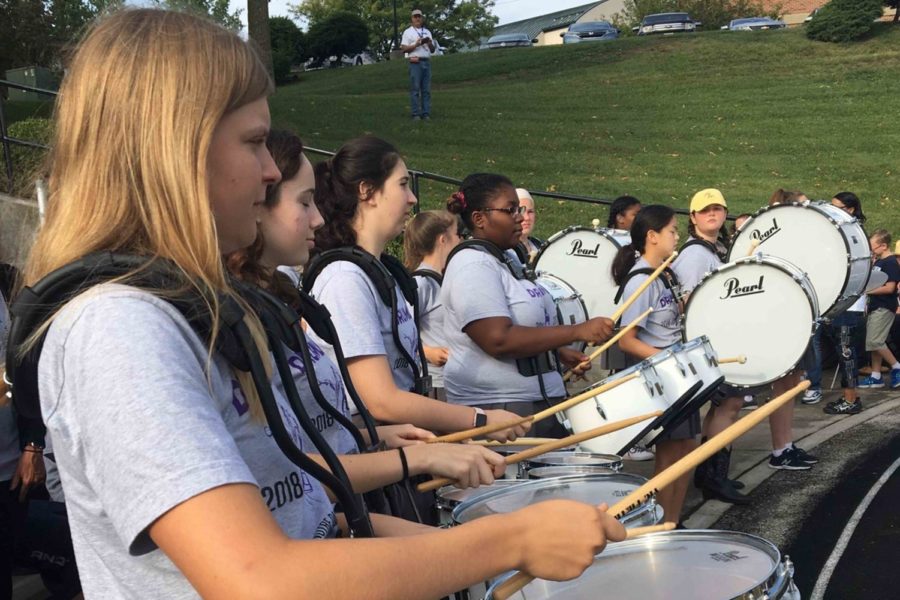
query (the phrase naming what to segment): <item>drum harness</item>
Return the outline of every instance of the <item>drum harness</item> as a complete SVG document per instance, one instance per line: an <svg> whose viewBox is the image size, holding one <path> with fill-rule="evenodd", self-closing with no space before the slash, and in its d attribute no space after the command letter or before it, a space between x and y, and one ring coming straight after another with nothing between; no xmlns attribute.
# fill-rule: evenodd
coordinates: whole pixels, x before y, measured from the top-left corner
<svg viewBox="0 0 900 600"><path fill-rule="evenodd" d="M412 307L415 326L419 330L420 314L416 281L405 269L400 261L384 252L378 259L359 246L337 248L323 252L312 259L304 271L302 278L302 289L310 295L314 282L326 267L336 261L347 261L361 268L375 287L381 300L391 310L391 330L394 343L412 371L414 382L411 392L428 397L431 391L431 384L420 335L417 339L418 352L421 362L415 360L403 345L399 333L398 306L395 287L399 286L405 299Z"/></svg>
<svg viewBox="0 0 900 600"><path fill-rule="evenodd" d="M21 348L38 327L70 300L95 285L116 281L139 288L169 290L174 293L159 296L180 312L198 336L208 344L213 326L206 295L186 283L184 274L168 260L105 252L86 256L49 274L33 286L23 288L10 307L11 322L6 373L16 411L27 418L39 419L38 364L46 334L42 334L33 347L23 354ZM293 441L284 424L260 355L249 329L244 321L245 311L233 297L219 294L219 315L215 349L233 369L250 373L261 402L267 423L279 448L290 461L331 489L346 515L351 537L373 537L373 529L362 498L355 494L342 465L316 428L300 402L282 345L300 350L311 382L314 377L308 348L296 348L296 338L288 332L298 320L296 315L289 317L287 307L271 299L267 293L232 280L233 287L254 309L258 309L291 407L304 430L330 468L324 468L304 454ZM318 403L322 394L314 392Z"/></svg>
<svg viewBox="0 0 900 600"><path fill-rule="evenodd" d="M474 248L485 252L497 259L501 264L505 266L516 280L526 280L534 282L536 273L523 263L515 260L493 243L484 239L472 238L460 242L449 254L446 260L446 266L456 254L468 248ZM547 392L543 377L547 373L555 371L561 373L559 357L555 349L532 357L520 358L515 360L518 373L525 377L537 376L542 399L551 407L557 399L550 398Z"/></svg>

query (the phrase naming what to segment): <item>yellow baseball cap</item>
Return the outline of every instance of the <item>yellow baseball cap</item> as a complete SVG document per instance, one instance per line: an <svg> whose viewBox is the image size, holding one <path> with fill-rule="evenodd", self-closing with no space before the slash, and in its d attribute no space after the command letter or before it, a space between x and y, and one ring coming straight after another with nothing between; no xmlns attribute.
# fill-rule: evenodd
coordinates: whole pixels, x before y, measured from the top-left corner
<svg viewBox="0 0 900 600"><path fill-rule="evenodd" d="M710 188L697 192L692 198L690 204L690 212L699 212L711 205L717 204L727 208L727 204L723 195L718 189Z"/></svg>

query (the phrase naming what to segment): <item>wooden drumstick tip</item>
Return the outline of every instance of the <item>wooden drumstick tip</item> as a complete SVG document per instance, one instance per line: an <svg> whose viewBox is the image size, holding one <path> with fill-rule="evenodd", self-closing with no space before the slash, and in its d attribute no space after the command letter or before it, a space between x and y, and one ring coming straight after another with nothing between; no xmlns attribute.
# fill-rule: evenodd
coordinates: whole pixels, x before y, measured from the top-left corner
<svg viewBox="0 0 900 600"><path fill-rule="evenodd" d="M718 360L718 364L722 365L723 364L731 364L735 363L740 364L745 364L747 361L747 357L743 355L738 355L740 356L725 358Z"/></svg>
<svg viewBox="0 0 900 600"><path fill-rule="evenodd" d="M594 228L598 228L599 227L601 222L600 219L595 218L595 219L592 220L592 225Z"/></svg>

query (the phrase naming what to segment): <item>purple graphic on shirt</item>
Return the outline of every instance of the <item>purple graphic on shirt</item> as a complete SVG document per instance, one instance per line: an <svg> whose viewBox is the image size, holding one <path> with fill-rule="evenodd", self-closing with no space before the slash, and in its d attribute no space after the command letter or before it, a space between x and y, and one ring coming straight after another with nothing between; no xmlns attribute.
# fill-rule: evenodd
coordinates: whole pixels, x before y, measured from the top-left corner
<svg viewBox="0 0 900 600"><path fill-rule="evenodd" d="M232 403L236 411L238 416L242 416L249 411L249 405L246 399L238 381L236 380L232 380Z"/></svg>
<svg viewBox="0 0 900 600"><path fill-rule="evenodd" d="M398 309L398 324L401 325L411 320L412 316L406 304L405 303L401 303Z"/></svg>
<svg viewBox="0 0 900 600"><path fill-rule="evenodd" d="M298 422L295 416L291 411L287 409L279 402L278 405L282 420L283 423L295 445L302 451L303 449L303 444L302 431Z"/></svg>

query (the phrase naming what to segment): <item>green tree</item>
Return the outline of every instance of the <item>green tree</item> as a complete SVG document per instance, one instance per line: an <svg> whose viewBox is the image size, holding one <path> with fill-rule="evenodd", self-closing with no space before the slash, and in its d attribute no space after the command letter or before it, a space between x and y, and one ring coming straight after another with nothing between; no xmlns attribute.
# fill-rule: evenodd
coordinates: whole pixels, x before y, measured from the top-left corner
<svg viewBox="0 0 900 600"><path fill-rule="evenodd" d="M306 58L306 37L302 30L290 19L286 17L274 17L269 19L274 72L276 82L281 83L289 79L291 66L302 63Z"/></svg>
<svg viewBox="0 0 900 600"><path fill-rule="evenodd" d="M234 31L240 31L242 27L241 16L243 10L239 9L229 13L229 0L155 0L156 3L171 9L198 13L209 16L213 20L221 25Z"/></svg>
<svg viewBox="0 0 900 600"><path fill-rule="evenodd" d="M355 55L366 49L369 39L366 23L361 17L347 12L337 12L311 25L307 37L310 55L320 61L326 61L330 56Z"/></svg>
<svg viewBox="0 0 900 600"><path fill-rule="evenodd" d="M808 24L806 28L807 37L814 40L829 42L848 42L858 40L869 32L874 27L874 21L883 14L883 0L830 0L816 15Z"/></svg>
<svg viewBox="0 0 900 600"><path fill-rule="evenodd" d="M646 15L667 12L687 12L695 20L701 22L704 29L716 29L736 18L755 16L769 16L777 19L783 9L780 3L767 11L760 0L626 0L624 10L612 19L623 31L630 32L632 27L637 26Z"/></svg>
<svg viewBox="0 0 900 600"><path fill-rule="evenodd" d="M419 8L426 14L426 25L443 49L451 52L471 44L477 44L480 39L490 35L498 20L491 12L495 0L397 0L398 29L401 33L409 24L409 16L413 8ZM297 4L288 6L292 15L307 22L312 26L316 22L336 12L345 11L362 17L369 29L369 49L378 56L386 57L392 49L394 35L393 0L302 0Z"/></svg>

